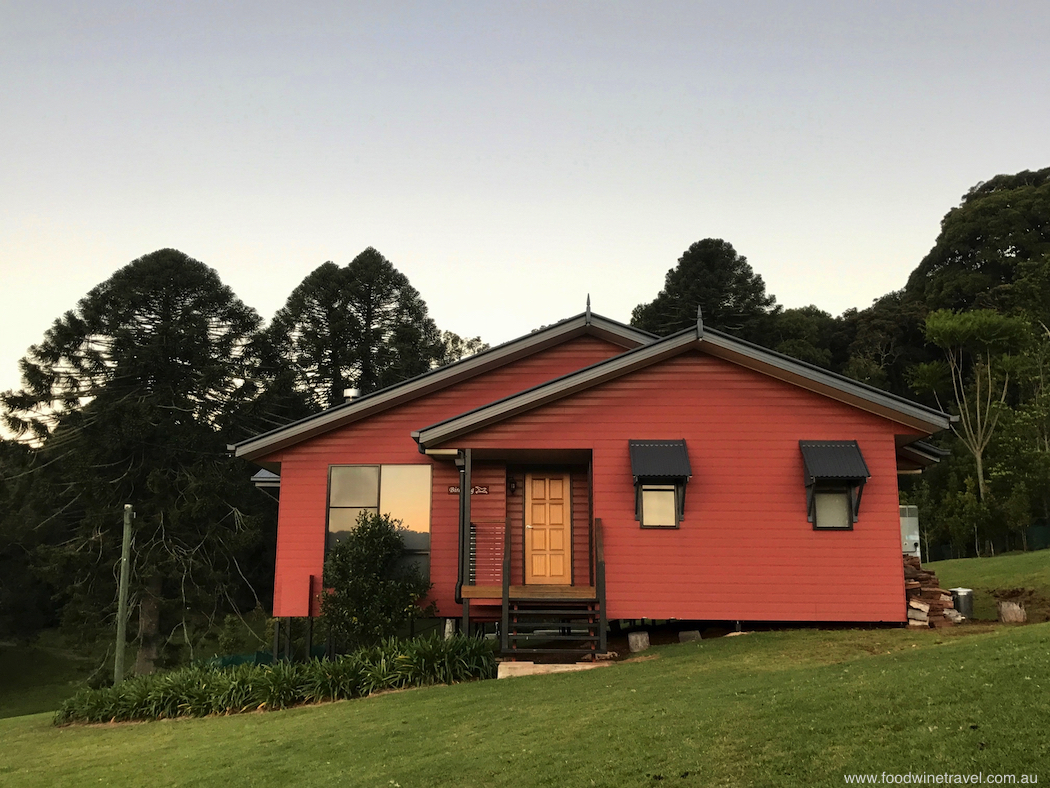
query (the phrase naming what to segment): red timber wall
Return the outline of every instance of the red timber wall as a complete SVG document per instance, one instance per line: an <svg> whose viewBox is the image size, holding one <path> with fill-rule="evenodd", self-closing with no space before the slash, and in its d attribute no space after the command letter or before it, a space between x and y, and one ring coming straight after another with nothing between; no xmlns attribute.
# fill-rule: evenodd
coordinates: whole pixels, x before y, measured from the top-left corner
<svg viewBox="0 0 1050 788"><path fill-rule="evenodd" d="M695 350L667 361L458 439L456 444L473 447L592 449L594 516L603 519L609 617L773 621L905 621L894 433L914 432L901 425ZM857 439L872 476L864 490L859 520L852 531L815 532L808 521L799 440ZM684 518L679 529L641 529L634 517L635 495L628 451L628 439L683 439L687 440L693 476L687 487Z"/></svg>
<svg viewBox="0 0 1050 788"><path fill-rule="evenodd" d="M458 473L452 461L436 461L420 454L410 432L624 352L622 348L594 337L582 336L430 395L291 447L265 459L282 464L274 598L275 617L315 615L323 567L326 528L328 467L339 464L428 464L432 465L431 580L434 585L431 595L441 615L457 616L454 596L458 570L458 496L448 494L449 485L458 485ZM473 484L488 484L495 494L473 497L474 517L494 506L503 507L504 471L482 466L475 469Z"/></svg>

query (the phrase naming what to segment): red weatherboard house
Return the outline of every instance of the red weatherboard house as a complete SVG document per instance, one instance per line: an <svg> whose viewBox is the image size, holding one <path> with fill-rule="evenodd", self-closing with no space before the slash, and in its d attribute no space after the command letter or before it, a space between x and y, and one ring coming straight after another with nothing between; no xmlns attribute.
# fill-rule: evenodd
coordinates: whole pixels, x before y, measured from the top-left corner
<svg viewBox="0 0 1050 788"><path fill-rule="evenodd" d="M236 445L236 453L281 476L274 616L316 616L326 542L352 526L362 509L390 513L411 529L405 543L428 567L439 615L471 621L500 621L503 647L525 652L566 644L603 651L608 619L906 622L897 477L936 461L923 439L949 426L948 415L703 327L660 338L587 312L488 351ZM828 593L830 588L854 588L852 594Z"/></svg>

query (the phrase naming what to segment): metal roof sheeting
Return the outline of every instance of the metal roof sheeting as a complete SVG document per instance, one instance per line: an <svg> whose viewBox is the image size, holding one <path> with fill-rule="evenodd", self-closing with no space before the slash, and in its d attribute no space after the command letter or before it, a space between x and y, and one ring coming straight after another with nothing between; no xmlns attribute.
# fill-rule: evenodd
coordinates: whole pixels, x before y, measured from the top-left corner
<svg viewBox="0 0 1050 788"><path fill-rule="evenodd" d="M823 440L807 441L803 440L798 442L802 453L807 486L819 480L865 480L871 477L856 440L844 441L831 441Z"/></svg>
<svg viewBox="0 0 1050 788"><path fill-rule="evenodd" d="M633 476L637 479L642 478L688 478L692 475L685 439L681 440L629 440L629 449Z"/></svg>

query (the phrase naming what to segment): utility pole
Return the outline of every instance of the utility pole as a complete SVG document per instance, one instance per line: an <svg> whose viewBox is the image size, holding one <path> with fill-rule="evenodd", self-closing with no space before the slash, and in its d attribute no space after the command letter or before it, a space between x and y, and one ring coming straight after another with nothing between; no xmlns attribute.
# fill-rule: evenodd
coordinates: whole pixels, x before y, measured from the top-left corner
<svg viewBox="0 0 1050 788"><path fill-rule="evenodd" d="M123 681L126 643L126 633L128 598L128 591L130 568L131 524L135 515L131 504L124 504L123 534L118 599L118 611L115 662L114 667L114 685L119 685Z"/></svg>

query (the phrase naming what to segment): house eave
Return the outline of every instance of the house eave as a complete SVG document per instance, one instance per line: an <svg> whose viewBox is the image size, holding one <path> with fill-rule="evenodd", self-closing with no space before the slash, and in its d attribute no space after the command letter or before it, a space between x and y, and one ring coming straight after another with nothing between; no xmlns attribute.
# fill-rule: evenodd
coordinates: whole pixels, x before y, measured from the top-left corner
<svg viewBox="0 0 1050 788"><path fill-rule="evenodd" d="M698 327L688 329L589 367L417 431L412 434L422 449L436 448L458 437L563 398L695 348L744 367L875 414L928 434L947 429L951 423L948 415L797 360L712 330Z"/></svg>

